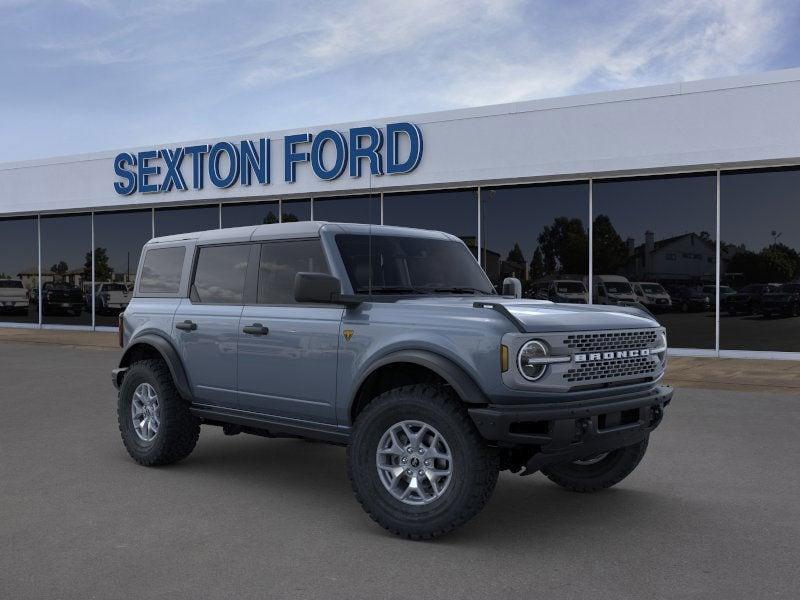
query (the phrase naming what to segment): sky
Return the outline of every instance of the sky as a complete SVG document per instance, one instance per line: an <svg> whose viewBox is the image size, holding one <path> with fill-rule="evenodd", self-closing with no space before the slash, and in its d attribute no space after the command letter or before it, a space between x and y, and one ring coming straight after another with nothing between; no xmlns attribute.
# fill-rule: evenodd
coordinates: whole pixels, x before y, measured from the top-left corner
<svg viewBox="0 0 800 600"><path fill-rule="evenodd" d="M707 78L800 66L800 3L795 0L674 0L615 2L604 1L430 0L320 2L180 0L171 2L91 0L59 1L0 0L0 133L0 162L150 145L392 116Z"/></svg>

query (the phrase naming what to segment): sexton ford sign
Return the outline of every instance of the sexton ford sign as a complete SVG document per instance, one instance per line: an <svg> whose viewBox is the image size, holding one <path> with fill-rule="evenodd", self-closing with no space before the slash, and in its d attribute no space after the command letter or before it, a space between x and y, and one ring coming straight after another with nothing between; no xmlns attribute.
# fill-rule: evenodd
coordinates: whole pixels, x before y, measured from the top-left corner
<svg viewBox="0 0 800 600"><path fill-rule="evenodd" d="M254 180L263 185L269 184L271 175L270 138L263 138L256 140L243 140L238 143L223 141L216 143L146 150L135 153L123 152L115 156L114 169L117 179L113 185L116 194L125 195L136 193L165 193L174 190L203 189L206 179L215 187L227 188L237 184L248 187ZM314 175L321 180L335 180L348 170L350 177L359 178L365 165L374 176L408 173L414 170L421 160L423 149L422 133L417 125L406 122L388 123L384 130L371 126L351 128L346 134L328 128L315 134L307 133L288 135L283 138L283 178L286 183L296 182L296 166L301 163L310 163Z"/></svg>

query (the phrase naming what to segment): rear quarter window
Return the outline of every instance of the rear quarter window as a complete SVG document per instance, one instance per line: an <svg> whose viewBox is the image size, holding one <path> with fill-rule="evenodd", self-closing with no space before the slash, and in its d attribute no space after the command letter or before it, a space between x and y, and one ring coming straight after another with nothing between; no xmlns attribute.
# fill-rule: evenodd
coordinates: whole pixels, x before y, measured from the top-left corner
<svg viewBox="0 0 800 600"><path fill-rule="evenodd" d="M183 266L186 249L181 246L168 248L155 248L147 250L144 260L139 285L139 293L144 295L151 294L177 294L179 290L181 274Z"/></svg>

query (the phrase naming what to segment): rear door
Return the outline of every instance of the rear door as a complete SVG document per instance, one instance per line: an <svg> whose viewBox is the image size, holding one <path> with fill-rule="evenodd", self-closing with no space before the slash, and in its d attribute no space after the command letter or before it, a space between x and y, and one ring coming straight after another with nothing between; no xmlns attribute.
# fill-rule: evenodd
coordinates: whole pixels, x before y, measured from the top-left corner
<svg viewBox="0 0 800 600"><path fill-rule="evenodd" d="M244 300L246 276L251 249L257 245L242 243L236 244L201 246L197 249L191 277L189 298L183 298L175 314L173 323L175 337L193 394L198 403L231 408L236 408L237 350L240 318Z"/></svg>
<svg viewBox="0 0 800 600"><path fill-rule="evenodd" d="M336 379L340 326L344 308L326 304L297 304L294 299L294 280L297 272L330 272L319 239L264 241L260 250L257 302L244 308L239 325L238 368L238 401L241 409L266 415L304 421L335 424Z"/></svg>

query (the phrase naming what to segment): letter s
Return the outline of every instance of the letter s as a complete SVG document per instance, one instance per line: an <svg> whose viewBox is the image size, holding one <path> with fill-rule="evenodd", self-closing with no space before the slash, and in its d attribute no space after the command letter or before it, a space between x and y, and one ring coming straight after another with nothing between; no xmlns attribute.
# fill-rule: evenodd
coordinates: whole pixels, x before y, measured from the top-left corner
<svg viewBox="0 0 800 600"><path fill-rule="evenodd" d="M117 194L122 195L129 195L137 190L137 180L136 173L128 170L124 167L127 165L136 166L137 162L136 157L129 153L120 153L115 157L114 164L114 168L116 175L126 181L122 182L114 182L114 188Z"/></svg>

